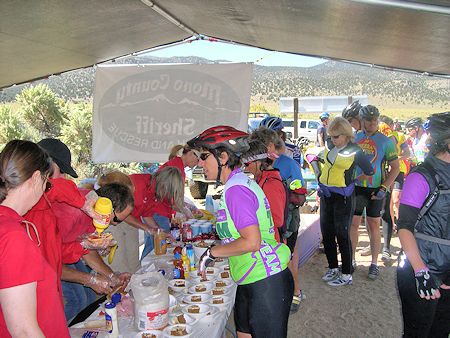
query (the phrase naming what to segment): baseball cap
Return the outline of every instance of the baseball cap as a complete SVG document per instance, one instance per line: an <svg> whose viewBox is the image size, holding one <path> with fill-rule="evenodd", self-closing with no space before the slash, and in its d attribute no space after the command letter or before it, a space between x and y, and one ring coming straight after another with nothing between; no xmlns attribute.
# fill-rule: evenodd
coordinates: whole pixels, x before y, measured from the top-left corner
<svg viewBox="0 0 450 338"><path fill-rule="evenodd" d="M61 141L57 139L51 138L47 138L42 140L37 143L40 147L47 151L47 152L52 159L58 166L62 172L66 173L75 178L79 178L77 174L71 165L71 153L68 147Z"/></svg>

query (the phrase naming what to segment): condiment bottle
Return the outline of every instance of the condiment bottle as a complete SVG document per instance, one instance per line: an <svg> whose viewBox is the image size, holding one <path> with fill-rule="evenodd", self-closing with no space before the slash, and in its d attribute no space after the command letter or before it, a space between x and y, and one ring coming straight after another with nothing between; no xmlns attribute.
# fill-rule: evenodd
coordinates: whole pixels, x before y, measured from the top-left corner
<svg viewBox="0 0 450 338"><path fill-rule="evenodd" d="M106 326L109 333L109 337L112 338L118 338L119 336L119 332L117 314L116 304L111 302L109 302L105 304L105 314Z"/></svg>
<svg viewBox="0 0 450 338"><path fill-rule="evenodd" d="M111 213L113 212L113 208L112 203L110 199L104 197L100 197L96 202L94 207L94 211L99 214L101 215L101 220L97 220L95 219L93 220L93 224L96 229L96 230L99 235L109 226L111 218Z"/></svg>
<svg viewBox="0 0 450 338"><path fill-rule="evenodd" d="M184 274L185 279L187 279L189 275L190 267L190 262L188 257L186 253L186 246L182 251L182 259Z"/></svg>
<svg viewBox="0 0 450 338"><path fill-rule="evenodd" d="M186 253L189 259L190 263L190 271L192 271L196 270L195 263L195 255L192 244L187 244L186 249Z"/></svg>
<svg viewBox="0 0 450 338"><path fill-rule="evenodd" d="M158 229L156 234L154 236L154 246L155 254L157 255L161 255L166 254L167 250L166 238L166 234L161 230L163 229Z"/></svg>
<svg viewBox="0 0 450 338"><path fill-rule="evenodd" d="M183 262L179 253L176 253L174 256L175 259L173 260L174 268L173 272L174 278L175 279L184 279L185 277L184 275Z"/></svg>

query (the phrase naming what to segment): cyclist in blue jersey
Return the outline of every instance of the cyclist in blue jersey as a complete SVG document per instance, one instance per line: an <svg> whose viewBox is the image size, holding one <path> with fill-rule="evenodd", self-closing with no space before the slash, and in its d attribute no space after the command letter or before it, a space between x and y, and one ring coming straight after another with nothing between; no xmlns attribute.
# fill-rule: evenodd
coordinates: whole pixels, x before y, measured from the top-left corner
<svg viewBox="0 0 450 338"><path fill-rule="evenodd" d="M327 128L329 123L330 115L328 112L324 112L319 116L321 123L317 131L316 146L322 147L326 145L325 144L327 137Z"/></svg>
<svg viewBox="0 0 450 338"><path fill-rule="evenodd" d="M380 216L386 193L393 183L399 172L399 164L396 147L390 139L378 131L378 119L380 115L378 109L374 106L369 105L361 108L360 115L364 130L356 134L355 143L359 145L369 158L374 170L374 174L369 177L364 177L360 167L356 169L356 177L363 177L357 180L355 189L356 199L356 205L351 230L351 236L353 255L354 257L358 241L358 231L363 211L366 207L367 220L370 231L370 243L372 258L368 276L371 279L375 279L379 276L378 259L381 244L380 227ZM386 161L389 165L389 171L385 173Z"/></svg>
<svg viewBox="0 0 450 338"><path fill-rule="evenodd" d="M300 168L295 161L284 154L284 143L277 133L273 130L261 126L250 135L250 140L258 140L265 144L269 157L274 160L273 167L279 170L283 181L288 185L294 181L300 181L303 188L304 182ZM295 285L293 303L292 302L291 312L298 312L300 301L305 297L301 289L298 274L298 262L299 258L297 240L300 223L300 218L299 207L290 202L288 206L289 209L288 218L286 222L287 231L283 236L286 240L286 244L291 249L292 257L289 267L293 276Z"/></svg>
<svg viewBox="0 0 450 338"><path fill-rule="evenodd" d="M420 117L416 117L409 120L405 123L405 127L410 138L412 138L412 150L414 155L412 159L414 164L419 164L423 162L428 153L428 149L427 148L426 143L428 136L426 132L423 127L423 121Z"/></svg>

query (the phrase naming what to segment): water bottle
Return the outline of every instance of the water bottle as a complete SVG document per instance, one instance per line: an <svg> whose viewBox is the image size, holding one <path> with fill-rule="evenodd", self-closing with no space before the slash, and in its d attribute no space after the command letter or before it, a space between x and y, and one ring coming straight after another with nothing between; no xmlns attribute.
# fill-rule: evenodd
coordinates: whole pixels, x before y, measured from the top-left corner
<svg viewBox="0 0 450 338"><path fill-rule="evenodd" d="M207 195L205 199L205 209L211 213L213 214L214 212L214 202L212 196L213 195Z"/></svg>

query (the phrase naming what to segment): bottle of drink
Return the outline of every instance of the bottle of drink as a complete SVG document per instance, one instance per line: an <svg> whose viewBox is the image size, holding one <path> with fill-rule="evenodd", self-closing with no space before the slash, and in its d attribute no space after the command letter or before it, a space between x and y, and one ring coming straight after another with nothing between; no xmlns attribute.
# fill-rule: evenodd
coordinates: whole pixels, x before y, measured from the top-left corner
<svg viewBox="0 0 450 338"><path fill-rule="evenodd" d="M185 278L184 273L183 262L179 253L176 253L174 256L175 259L173 260L174 268L173 272L174 278L175 279L183 279Z"/></svg>
<svg viewBox="0 0 450 338"><path fill-rule="evenodd" d="M154 236L154 246L155 254L157 255L161 255L166 254L167 250L166 238L166 234L164 233L162 229L158 229L156 234Z"/></svg>
<svg viewBox="0 0 450 338"><path fill-rule="evenodd" d="M186 246L182 251L182 257L183 267L184 275L185 279L187 279L189 275L190 267L190 262L186 252Z"/></svg>
<svg viewBox="0 0 450 338"><path fill-rule="evenodd" d="M183 225L182 234L182 238L183 242L187 242L192 240L193 234L192 229L189 223L184 223Z"/></svg>
<svg viewBox="0 0 450 338"><path fill-rule="evenodd" d="M195 263L195 255L192 244L187 244L186 248L186 252L189 259L190 265L190 271L194 271L196 270Z"/></svg>
<svg viewBox="0 0 450 338"><path fill-rule="evenodd" d="M105 314L106 326L109 333L109 337L112 338L118 338L119 336L119 330L118 326L117 313L116 304L111 302L109 302L105 304Z"/></svg>

